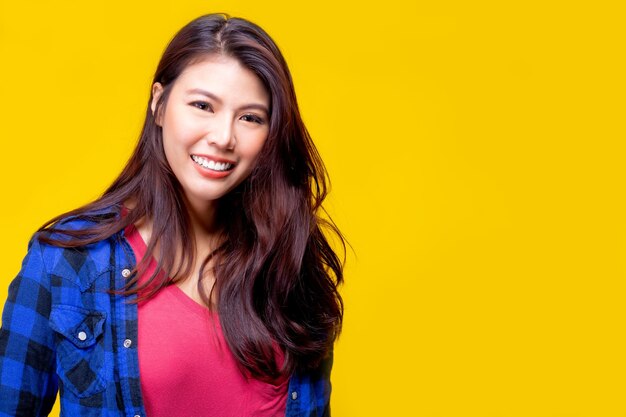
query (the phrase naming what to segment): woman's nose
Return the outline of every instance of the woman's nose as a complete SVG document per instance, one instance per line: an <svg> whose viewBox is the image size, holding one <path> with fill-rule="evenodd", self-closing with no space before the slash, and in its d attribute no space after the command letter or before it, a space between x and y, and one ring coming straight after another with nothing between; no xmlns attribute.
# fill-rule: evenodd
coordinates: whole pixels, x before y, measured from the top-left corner
<svg viewBox="0 0 626 417"><path fill-rule="evenodd" d="M225 149L233 149L235 142L233 120L228 117L218 117L213 120L210 130L207 135L209 143Z"/></svg>

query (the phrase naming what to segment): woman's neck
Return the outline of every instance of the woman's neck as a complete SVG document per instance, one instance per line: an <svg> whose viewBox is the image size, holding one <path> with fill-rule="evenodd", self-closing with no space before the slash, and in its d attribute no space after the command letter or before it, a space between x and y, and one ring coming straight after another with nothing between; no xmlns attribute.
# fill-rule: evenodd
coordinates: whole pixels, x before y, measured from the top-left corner
<svg viewBox="0 0 626 417"><path fill-rule="evenodd" d="M220 234L221 229L217 221L217 202L213 201L207 202L194 202L186 198L185 203L189 215L191 232L195 239L197 246L202 242L215 240L216 236Z"/></svg>

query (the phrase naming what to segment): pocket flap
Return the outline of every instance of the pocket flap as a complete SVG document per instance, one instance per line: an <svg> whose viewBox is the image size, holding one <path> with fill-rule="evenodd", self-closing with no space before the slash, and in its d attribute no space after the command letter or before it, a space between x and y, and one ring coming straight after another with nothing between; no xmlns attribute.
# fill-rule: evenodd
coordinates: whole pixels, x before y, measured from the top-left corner
<svg viewBox="0 0 626 417"><path fill-rule="evenodd" d="M69 340L76 346L80 348L85 348L94 344L103 331L103 325L106 317L106 313L95 310L90 310L79 307L67 305L53 305L50 316L50 324L51 328L62 335Z"/></svg>

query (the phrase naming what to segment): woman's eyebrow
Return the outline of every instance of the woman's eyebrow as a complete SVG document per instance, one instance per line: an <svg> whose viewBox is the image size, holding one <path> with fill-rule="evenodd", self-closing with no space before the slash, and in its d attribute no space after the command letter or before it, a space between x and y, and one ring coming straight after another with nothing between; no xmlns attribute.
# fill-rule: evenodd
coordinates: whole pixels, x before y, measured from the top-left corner
<svg viewBox="0 0 626 417"><path fill-rule="evenodd" d="M198 94L206 96L221 104L223 103L219 97L212 93L206 90L199 88L194 88L187 91L188 94ZM256 103L252 103L241 106L239 110L246 109L257 109L263 111L267 114L269 114L269 110L265 105Z"/></svg>
<svg viewBox="0 0 626 417"><path fill-rule="evenodd" d="M187 91L188 94L199 94L204 95L220 103L222 102L222 100L212 93L208 91L198 88L194 88Z"/></svg>

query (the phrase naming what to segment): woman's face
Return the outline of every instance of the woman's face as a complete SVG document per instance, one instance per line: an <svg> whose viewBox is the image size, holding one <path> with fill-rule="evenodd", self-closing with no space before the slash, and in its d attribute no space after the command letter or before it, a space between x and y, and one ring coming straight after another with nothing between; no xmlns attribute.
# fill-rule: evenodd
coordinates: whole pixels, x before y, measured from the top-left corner
<svg viewBox="0 0 626 417"><path fill-rule="evenodd" d="M209 205L229 192L244 180L252 170L269 132L269 94L258 77L233 58L220 55L212 55L205 60L188 66L174 82L164 110L156 122L162 127L164 152L171 169L180 183L186 196L194 206L201 207ZM161 84L155 83L153 87L152 111L155 112L157 100L163 90Z"/></svg>

